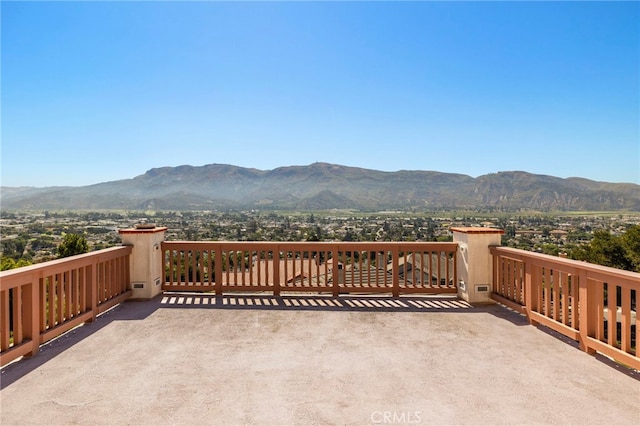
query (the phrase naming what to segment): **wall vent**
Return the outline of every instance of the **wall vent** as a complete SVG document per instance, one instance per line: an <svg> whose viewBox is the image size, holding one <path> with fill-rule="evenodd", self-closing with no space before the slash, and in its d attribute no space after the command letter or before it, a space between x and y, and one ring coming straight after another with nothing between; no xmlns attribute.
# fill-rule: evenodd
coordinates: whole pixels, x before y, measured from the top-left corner
<svg viewBox="0 0 640 426"><path fill-rule="evenodd" d="M489 286L487 285L476 285L476 292L488 292L489 290Z"/></svg>
<svg viewBox="0 0 640 426"><path fill-rule="evenodd" d="M460 280L459 285L458 283L458 288L463 291L467 290L466 289L466 285L464 281Z"/></svg>
<svg viewBox="0 0 640 426"><path fill-rule="evenodd" d="M156 278L155 281L155 286L160 286L161 282L160 278Z"/></svg>
<svg viewBox="0 0 640 426"><path fill-rule="evenodd" d="M137 282L132 284L133 289L143 289L145 287L145 283L141 282Z"/></svg>

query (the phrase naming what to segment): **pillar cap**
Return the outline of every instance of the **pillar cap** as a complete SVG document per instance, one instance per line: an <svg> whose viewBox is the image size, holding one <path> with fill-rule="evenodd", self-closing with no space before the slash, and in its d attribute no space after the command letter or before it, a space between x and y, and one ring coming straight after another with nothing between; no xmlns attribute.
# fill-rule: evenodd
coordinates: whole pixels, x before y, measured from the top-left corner
<svg viewBox="0 0 640 426"><path fill-rule="evenodd" d="M451 227L450 230L454 232L458 232L468 234L504 234L504 230L496 228L480 227Z"/></svg>
<svg viewBox="0 0 640 426"><path fill-rule="evenodd" d="M157 227L157 226L153 228L130 228L117 230L119 234L143 234L154 233L163 232L167 230L169 228L165 227Z"/></svg>

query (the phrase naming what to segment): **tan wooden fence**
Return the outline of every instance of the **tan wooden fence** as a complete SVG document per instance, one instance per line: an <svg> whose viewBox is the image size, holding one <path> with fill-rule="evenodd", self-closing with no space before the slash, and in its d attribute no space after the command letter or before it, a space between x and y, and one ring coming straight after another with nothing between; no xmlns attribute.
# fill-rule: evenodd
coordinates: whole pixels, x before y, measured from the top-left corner
<svg viewBox="0 0 640 426"><path fill-rule="evenodd" d="M637 302L640 291L640 274L578 261L503 247L491 247L494 265L493 298L498 301L527 315L531 323L544 325L580 343L581 348L590 353L597 351L635 369L640 369L640 360L637 349L637 333L639 322L637 314Z"/></svg>
<svg viewBox="0 0 640 426"><path fill-rule="evenodd" d="M278 295L282 292L297 292L330 293L336 296L343 293L389 293L395 295L415 293L455 293L457 289L456 266L457 243L398 243L312 242L298 243L276 242L195 242L178 241L161 243L165 261L165 291L214 291L218 294L241 291L254 292L266 291Z"/></svg>
<svg viewBox="0 0 640 426"><path fill-rule="evenodd" d="M129 297L132 293L129 289L129 257L133 248L121 246L2 272L0 274L0 365L4 365L23 355L33 355L38 352L39 345L60 335L85 322L93 321L97 315Z"/></svg>

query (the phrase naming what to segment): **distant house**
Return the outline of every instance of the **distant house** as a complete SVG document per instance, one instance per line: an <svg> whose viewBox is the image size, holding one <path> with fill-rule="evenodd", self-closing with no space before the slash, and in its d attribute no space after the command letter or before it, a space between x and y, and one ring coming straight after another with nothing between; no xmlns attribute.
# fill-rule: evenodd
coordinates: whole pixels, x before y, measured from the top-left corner
<svg viewBox="0 0 640 426"><path fill-rule="evenodd" d="M254 258L248 265L241 269L226 271L223 275L224 280L231 285L240 285L259 282L265 284L273 285L275 283L274 276L274 261L270 259L266 259L258 260ZM278 273L280 277L286 277L286 283L301 283L308 279L317 269L317 265L314 259L280 259Z"/></svg>
<svg viewBox="0 0 640 426"><path fill-rule="evenodd" d="M515 232L516 236L538 236L542 235L542 231L536 230L518 230L516 231Z"/></svg>
<svg viewBox="0 0 640 426"><path fill-rule="evenodd" d="M454 259L445 255L434 253L428 254L412 253L406 256L400 257L399 262L399 274L400 280L409 284L415 284L430 283L427 285L441 285L439 286L454 285L452 277L447 284L446 276L453 277ZM392 272L392 264L387 265L387 272Z"/></svg>
<svg viewBox="0 0 640 426"><path fill-rule="evenodd" d="M550 231L550 235L555 238L558 239L566 239L568 235L568 233L567 231L556 229L558 230L554 230Z"/></svg>

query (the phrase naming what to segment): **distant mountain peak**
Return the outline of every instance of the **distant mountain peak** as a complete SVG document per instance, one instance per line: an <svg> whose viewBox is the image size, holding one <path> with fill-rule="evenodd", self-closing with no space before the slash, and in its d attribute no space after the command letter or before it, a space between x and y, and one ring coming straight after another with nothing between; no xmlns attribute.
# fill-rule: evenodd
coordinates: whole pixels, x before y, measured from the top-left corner
<svg viewBox="0 0 640 426"><path fill-rule="evenodd" d="M179 210L256 208L314 210L345 208L367 210L400 209L463 209L486 208L505 210L603 210L640 211L640 185L596 182L581 178L562 178L519 171L503 171L473 178L467 175L432 171L406 171L386 172L323 162L317 162L306 166L287 166L266 170L214 163L201 166L186 165L154 168L134 178L81 187L15 188L2 187L0 195L3 209L145 209L149 208Z"/></svg>

